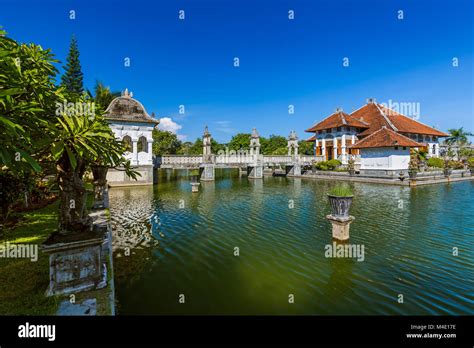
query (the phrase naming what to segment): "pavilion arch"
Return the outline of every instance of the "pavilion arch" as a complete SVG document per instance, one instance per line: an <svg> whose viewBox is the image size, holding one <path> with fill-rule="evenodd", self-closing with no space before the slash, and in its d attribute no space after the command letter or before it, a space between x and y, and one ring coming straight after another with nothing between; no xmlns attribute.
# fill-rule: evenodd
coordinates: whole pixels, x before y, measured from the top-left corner
<svg viewBox="0 0 474 348"><path fill-rule="evenodd" d="M126 147L125 153L126 152L132 152L132 140L130 136L126 135L125 135L122 140L123 145Z"/></svg>
<svg viewBox="0 0 474 348"><path fill-rule="evenodd" d="M137 143L137 152L143 152L147 153L148 152L147 139L145 136L140 136Z"/></svg>

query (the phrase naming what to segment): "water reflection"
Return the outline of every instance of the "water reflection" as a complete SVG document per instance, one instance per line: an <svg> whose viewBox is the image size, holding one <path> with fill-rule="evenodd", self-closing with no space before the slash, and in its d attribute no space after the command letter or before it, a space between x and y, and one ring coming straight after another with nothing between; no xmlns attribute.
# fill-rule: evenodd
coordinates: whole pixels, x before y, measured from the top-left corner
<svg viewBox="0 0 474 348"><path fill-rule="evenodd" d="M324 218L329 212L326 195L333 182L274 177L266 177L262 180L249 180L236 170L226 171L218 170L216 182L202 182L199 193L192 193L187 173L169 171L161 173L160 184L152 187L113 188L110 192L111 213L113 225L116 284L120 314L473 314L474 220L470 213L473 209L473 184L468 182L412 188L394 186L352 183L355 197L351 213L356 219L351 226L351 243L365 245L365 258L362 263L352 259L325 258L325 244L332 243L330 223ZM177 300L178 293L185 293L190 305L180 305ZM404 294L405 304L397 303L397 294ZM295 294L295 304L288 304L288 294ZM457 257L452 254L453 245L461 251ZM239 247L240 256L234 256L234 247ZM130 257L123 254L130 247Z"/></svg>

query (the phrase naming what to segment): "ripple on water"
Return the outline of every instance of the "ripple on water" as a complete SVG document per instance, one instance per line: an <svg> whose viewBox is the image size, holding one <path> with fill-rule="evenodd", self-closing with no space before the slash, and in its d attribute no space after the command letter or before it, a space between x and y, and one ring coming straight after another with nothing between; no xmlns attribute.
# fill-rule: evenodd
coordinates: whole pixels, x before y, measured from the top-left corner
<svg viewBox="0 0 474 348"><path fill-rule="evenodd" d="M132 256L126 262L140 265L132 268L134 277L118 277L117 288L122 314L401 314L474 314L473 244L474 238L474 220L471 213L474 207L473 184L469 182L421 187L414 190L402 187L353 183L355 197L351 213L356 219L351 226L351 243L364 245L365 257L363 263L352 259L332 259L324 257L325 245L331 244L330 225L325 218L329 210L325 195L332 182L279 178L266 178L260 183L226 174L214 183L203 183L198 194L191 194L188 181L181 177L163 182L153 187L114 188L110 190L110 202L114 239L114 254L122 254L125 247L150 249ZM183 308L175 303L177 294L184 292L192 299L193 306ZM295 294L295 304L288 308L289 293ZM118 274L130 271L128 267L115 269ZM404 294L404 304L398 303L398 294ZM453 248L459 249L459 255L453 256ZM146 244L147 237L156 243ZM240 256L235 256L236 247Z"/></svg>

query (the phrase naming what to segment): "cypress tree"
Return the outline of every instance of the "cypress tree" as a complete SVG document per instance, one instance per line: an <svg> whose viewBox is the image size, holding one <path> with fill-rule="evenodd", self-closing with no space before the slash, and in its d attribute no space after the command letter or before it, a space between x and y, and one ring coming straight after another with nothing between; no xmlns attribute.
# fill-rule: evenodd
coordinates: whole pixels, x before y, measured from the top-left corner
<svg viewBox="0 0 474 348"><path fill-rule="evenodd" d="M83 75L79 59L79 52L76 38L73 36L71 40L69 52L67 59L67 63L64 68L65 72L61 78L61 85L65 86L67 92L74 95L81 95L84 89L83 86Z"/></svg>

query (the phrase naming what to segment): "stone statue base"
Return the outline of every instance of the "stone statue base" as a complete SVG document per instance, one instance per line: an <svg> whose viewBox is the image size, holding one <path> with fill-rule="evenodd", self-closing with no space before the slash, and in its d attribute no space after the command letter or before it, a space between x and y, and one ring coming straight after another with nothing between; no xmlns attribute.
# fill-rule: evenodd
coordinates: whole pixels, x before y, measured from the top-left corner
<svg viewBox="0 0 474 348"><path fill-rule="evenodd" d="M192 192L199 192L199 189L200 183L196 182L197 183L191 183L192 188Z"/></svg>
<svg viewBox="0 0 474 348"><path fill-rule="evenodd" d="M348 240L350 236L349 234L350 226L351 222L355 220L356 219L352 216L346 217L347 218L342 217L338 217L331 215L327 215L326 218L327 219L331 222L332 226L332 236L334 239L341 240L341 241Z"/></svg>
<svg viewBox="0 0 474 348"><path fill-rule="evenodd" d="M248 166L247 168L248 178L251 179L262 179L263 177L263 166L261 165L257 165L255 166Z"/></svg>
<svg viewBox="0 0 474 348"><path fill-rule="evenodd" d="M200 169L201 176L200 179L202 181L214 181L215 179L215 168L214 164L201 164Z"/></svg>

